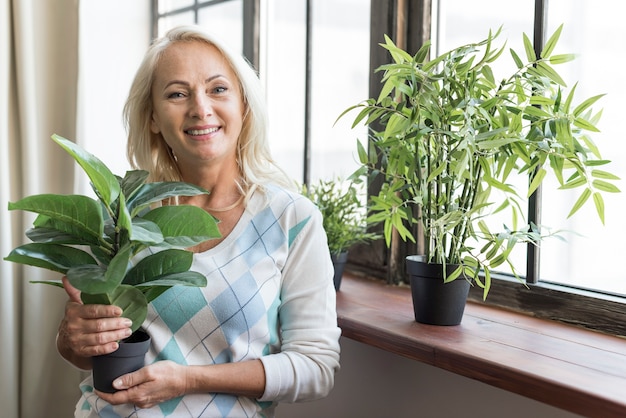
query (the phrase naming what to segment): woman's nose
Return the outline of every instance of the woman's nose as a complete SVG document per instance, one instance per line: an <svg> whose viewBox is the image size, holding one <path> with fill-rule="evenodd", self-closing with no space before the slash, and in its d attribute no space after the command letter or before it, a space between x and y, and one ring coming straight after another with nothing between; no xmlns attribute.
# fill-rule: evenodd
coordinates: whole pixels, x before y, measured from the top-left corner
<svg viewBox="0 0 626 418"><path fill-rule="evenodd" d="M203 118L206 116L210 116L213 112L213 108L211 100L206 94L202 93L203 94L196 94L192 103L191 112L191 117Z"/></svg>

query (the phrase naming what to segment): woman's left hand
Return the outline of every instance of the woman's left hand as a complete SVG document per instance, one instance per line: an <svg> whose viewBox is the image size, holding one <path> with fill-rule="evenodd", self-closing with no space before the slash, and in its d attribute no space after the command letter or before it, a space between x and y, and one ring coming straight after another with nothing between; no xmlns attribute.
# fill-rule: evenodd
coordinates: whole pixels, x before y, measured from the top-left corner
<svg viewBox="0 0 626 418"><path fill-rule="evenodd" d="M105 393L96 391L97 395L104 400L115 405L128 403L133 404L141 408L149 408L165 401L185 394L186 386L186 372L185 367L171 361L158 361L135 372L124 375L120 377L113 382L113 387L119 391L112 393Z"/></svg>

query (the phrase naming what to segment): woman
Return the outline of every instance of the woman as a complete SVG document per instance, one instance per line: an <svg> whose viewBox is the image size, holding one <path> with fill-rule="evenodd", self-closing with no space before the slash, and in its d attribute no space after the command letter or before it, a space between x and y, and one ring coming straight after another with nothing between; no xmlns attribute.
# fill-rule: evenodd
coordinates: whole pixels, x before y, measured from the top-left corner
<svg viewBox="0 0 626 418"><path fill-rule="evenodd" d="M245 61L196 27L180 27L155 42L148 51L133 82L124 112L129 134L128 157L134 167L149 171L152 181L183 180L206 188L211 194L180 199L180 203L197 205L217 217L222 238L195 247L193 269L207 275L207 288L174 287L151 303L143 328L153 337L145 368L114 381L118 393L108 394L93 391L90 377L81 385L82 397L77 405L76 416L143 416L210 417L273 416L277 401L295 402L323 397L331 390L340 362L332 268L320 212L310 201L291 190L294 184L271 161L266 134L266 112L258 77ZM79 292L64 281L70 300L60 327L57 345L62 356L78 367L89 370L92 356L114 352L118 340L130 335L128 320L120 317L121 310L115 306L81 305Z"/></svg>

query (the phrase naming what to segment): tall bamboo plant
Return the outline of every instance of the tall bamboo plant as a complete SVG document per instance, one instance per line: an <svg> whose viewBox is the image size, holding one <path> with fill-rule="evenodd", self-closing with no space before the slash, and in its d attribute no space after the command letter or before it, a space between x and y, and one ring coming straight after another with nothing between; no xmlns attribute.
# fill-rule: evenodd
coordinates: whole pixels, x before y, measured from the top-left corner
<svg viewBox="0 0 626 418"><path fill-rule="evenodd" d="M491 270L505 263L516 273L510 259L511 252L518 243L537 243L547 234L537 225L523 221L522 198L532 196L551 170L563 189L581 189L582 193L569 212L570 217L592 198L600 220L604 223L604 202L602 193L620 191L614 183L616 176L601 168L610 162L603 158L588 133L596 132L601 112L593 112L592 107L603 95L592 96L574 106L575 86L566 94L566 84L553 66L573 60L573 54L553 55L563 27L557 29L537 57L527 35L523 35L525 58L510 48L515 70L506 78L496 78L491 66L505 55L506 45L496 48L493 43L501 33L501 28L482 41L455 48L429 61L429 43L425 44L413 57L386 37L383 46L394 61L377 69L384 72L381 94L349 108L339 116L358 110L352 127L362 123L383 128L371 131L367 148L357 141L361 166L353 177L383 178L383 183L379 193L371 197L369 222L383 222L386 242L389 246L394 229L403 240L415 241L414 226L421 223L424 235L426 260L434 263L460 265L445 281L451 281L462 275L473 279L483 288L486 299L491 283ZM485 220L488 215L508 210L512 223L501 231L492 231ZM517 173L528 177L528 190L518 192L511 183Z"/></svg>

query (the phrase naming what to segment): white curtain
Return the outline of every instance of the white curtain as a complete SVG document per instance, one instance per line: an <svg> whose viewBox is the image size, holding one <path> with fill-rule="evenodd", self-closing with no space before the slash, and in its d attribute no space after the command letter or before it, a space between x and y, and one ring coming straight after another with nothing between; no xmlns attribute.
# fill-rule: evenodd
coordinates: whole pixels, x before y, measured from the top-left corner
<svg viewBox="0 0 626 418"><path fill-rule="evenodd" d="M0 339L2 351L0 357L0 418L71 417L80 394L78 386L84 375L65 362L56 352L55 337L67 297L62 290L39 284L30 284L28 280L57 279L57 274L40 269L28 268L2 260L14 247L28 241L23 232L32 224L35 215L7 210L8 203L29 195L44 193L89 193L87 182L74 172L82 173L72 159L49 138L54 133L75 140L102 159L117 173L123 174L128 165L125 161L125 136L121 120L122 107L133 75L149 43L150 15L150 0L0 0Z"/></svg>
<svg viewBox="0 0 626 418"><path fill-rule="evenodd" d="M42 193L72 193L74 162L49 138L54 132L72 139L76 131L76 107L78 68L78 0L0 0L0 255L3 259L12 248L26 241L24 231L32 223L33 215L9 212L6 204L27 195ZM81 374L61 359L55 349L55 336L66 298L62 290L43 285L27 283L31 279L58 278L55 274L39 269L27 268L1 260L0 265L0 338L3 354L0 358L0 375L2 379L0 394L0 416L10 418L69 417L73 415Z"/></svg>

